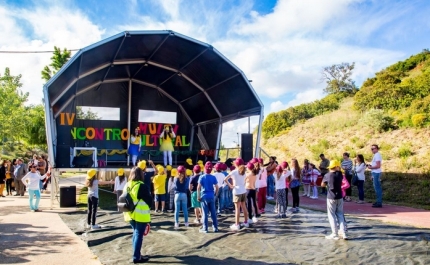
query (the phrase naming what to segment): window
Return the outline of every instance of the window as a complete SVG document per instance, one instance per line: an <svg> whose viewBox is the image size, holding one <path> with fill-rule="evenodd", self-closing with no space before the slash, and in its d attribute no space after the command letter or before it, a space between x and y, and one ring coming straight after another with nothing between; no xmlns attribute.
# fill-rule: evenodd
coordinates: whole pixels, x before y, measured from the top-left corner
<svg viewBox="0 0 430 265"><path fill-rule="evenodd" d="M77 119L86 120L110 120L119 121L120 119L120 108L102 107L77 106L76 107L76 117Z"/></svg>
<svg viewBox="0 0 430 265"><path fill-rule="evenodd" d="M176 124L177 114L176 112L155 111L151 110L139 110L139 115L138 120L139 122L150 123L157 123L172 124Z"/></svg>

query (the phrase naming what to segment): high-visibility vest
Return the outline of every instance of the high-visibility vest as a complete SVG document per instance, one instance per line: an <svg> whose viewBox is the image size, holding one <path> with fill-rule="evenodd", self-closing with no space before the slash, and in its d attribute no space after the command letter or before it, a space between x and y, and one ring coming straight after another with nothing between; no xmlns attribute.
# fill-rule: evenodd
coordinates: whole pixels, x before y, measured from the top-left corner
<svg viewBox="0 0 430 265"><path fill-rule="evenodd" d="M126 222L130 222L132 220L139 222L146 223L150 223L151 219L150 214L150 208L142 199L140 200L137 199L138 192L140 185L141 184L145 184L141 181L128 181L124 188L124 192L126 192L128 187L133 187L130 191L130 193L129 193L133 200L133 202L136 206L133 212L125 212L124 215L124 219Z"/></svg>

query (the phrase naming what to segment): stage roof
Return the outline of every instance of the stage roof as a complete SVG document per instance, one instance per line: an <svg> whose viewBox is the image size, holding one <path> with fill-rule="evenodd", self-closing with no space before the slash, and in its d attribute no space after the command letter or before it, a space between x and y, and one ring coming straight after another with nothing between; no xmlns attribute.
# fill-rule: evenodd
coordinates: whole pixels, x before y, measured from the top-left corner
<svg viewBox="0 0 430 265"><path fill-rule="evenodd" d="M244 73L212 46L172 31L126 31L82 49L46 84L45 88L54 117L58 116L75 98L108 83L122 83L130 81L154 89L177 104L192 125L199 125L216 121L224 122L254 115L260 115L263 107L261 102Z"/></svg>

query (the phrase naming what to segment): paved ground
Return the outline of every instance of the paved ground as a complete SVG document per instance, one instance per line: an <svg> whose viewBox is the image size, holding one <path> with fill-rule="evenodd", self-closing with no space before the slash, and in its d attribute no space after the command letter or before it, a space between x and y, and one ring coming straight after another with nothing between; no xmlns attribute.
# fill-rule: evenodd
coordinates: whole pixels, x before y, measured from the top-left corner
<svg viewBox="0 0 430 265"><path fill-rule="evenodd" d="M66 265L87 264L91 265L101 264L97 257L91 251L84 242L74 233L69 228L60 218L59 213L64 213L74 209L63 209L57 208L53 210L49 210L50 206L50 194L42 194L42 198L40 204L41 213L33 213L29 211L28 193L23 197L8 196L4 198L0 198L0 264L44 264Z"/></svg>
<svg viewBox="0 0 430 265"><path fill-rule="evenodd" d="M430 264L429 230L407 227L412 226L430 229L430 211L397 206L386 205L382 208L372 208L370 203L362 205L352 203L345 203L345 210L350 227L352 238L351 242L333 244L324 240L323 236L328 233L328 224L324 213L303 209L299 215L291 216L280 224L273 219L273 214L267 214L255 228L236 233L228 232L228 226L231 222L231 216L220 220L224 230L222 234L206 236L196 233L197 227L186 230L181 229L179 233L172 229L172 218L171 214L154 218L153 230L145 242L152 242L151 246L145 243L144 251L153 256L156 263L195 264L203 263L244 264L252 260L257 264L279 263L284 265L288 262L299 264L324 263L345 264L344 259L361 264L365 261L382 264ZM49 210L50 194L44 194L41 203L42 213L30 213L28 206L28 196L0 198L0 264L101 264L100 260L105 264L126 264L129 257L124 258L122 254L130 252L131 229L121 221L121 215L114 212L100 211L98 219L108 229L98 232L86 232L83 227L85 215L83 212L65 214L76 209L59 209ZM325 211L326 203L324 197L317 200L301 197L301 207L321 211ZM340 251L337 256L330 256L331 252L323 251L327 259L321 258L318 252L328 246L333 251ZM389 222L390 224L383 224L379 222L356 219L355 217ZM61 183L69 186L77 183L69 181ZM232 250L239 244L242 251ZM309 246L312 253L305 253ZM255 251L245 255L250 249ZM112 240L112 245L105 245ZM72 180L81 182L80 178ZM68 225L63 222L62 218L66 221ZM392 224L408 225L398 226ZM297 253L291 250L297 249Z"/></svg>

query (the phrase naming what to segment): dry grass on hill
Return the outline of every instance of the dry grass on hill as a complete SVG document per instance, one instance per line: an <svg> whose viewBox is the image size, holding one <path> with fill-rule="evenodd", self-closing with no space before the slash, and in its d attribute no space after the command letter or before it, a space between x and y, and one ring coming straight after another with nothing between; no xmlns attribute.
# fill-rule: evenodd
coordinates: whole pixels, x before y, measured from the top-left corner
<svg viewBox="0 0 430 265"><path fill-rule="evenodd" d="M341 159L342 152L349 152L354 158L356 154L363 154L367 162L373 157L370 148L371 144L378 144L381 148L381 153L383 157L383 170L392 172L419 173L429 172L430 142L430 129L417 129L409 128L380 133L364 125L360 120L362 114L352 109L353 99L347 99L342 104L339 110L316 117L299 124L275 137L264 141L262 147L268 154L277 156L279 161L289 161L293 158L297 158L300 162L307 158L317 163L319 153L324 153L330 159Z"/></svg>

